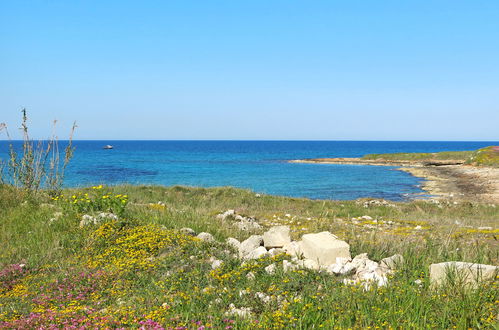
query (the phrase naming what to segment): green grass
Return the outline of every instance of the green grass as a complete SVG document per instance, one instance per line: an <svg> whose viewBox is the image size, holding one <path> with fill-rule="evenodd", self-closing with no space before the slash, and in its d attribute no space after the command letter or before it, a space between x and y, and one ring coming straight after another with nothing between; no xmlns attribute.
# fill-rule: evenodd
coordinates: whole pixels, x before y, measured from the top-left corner
<svg viewBox="0 0 499 330"><path fill-rule="evenodd" d="M442 161L461 161L471 165L480 166L499 167L499 147L495 146L490 146L474 151L450 151L431 153L399 153L377 154L369 154L362 157L362 159L369 160L408 161L433 161L437 160Z"/></svg>
<svg viewBox="0 0 499 330"><path fill-rule="evenodd" d="M476 290L447 286L437 291L429 289L428 268L431 263L453 260L495 264L499 261L498 230L478 227L497 226L499 212L495 206L485 204L418 201L381 206L364 207L364 201L319 201L263 195L259 197L250 191L231 188L201 188L142 186L119 186L110 188L67 190L63 199L55 200L43 195L26 200L20 192L8 186L0 186L0 327L21 328L84 326L89 327L184 327L197 330L201 326L219 328L354 328L494 328L497 324L499 293L497 281L485 283ZM216 220L215 215L228 209L236 209L239 214L256 217L265 228L275 224L290 225L295 240L305 233L328 230L349 242L353 256L366 251L374 261L400 252L405 258L404 266L392 276L388 286L365 291L360 287L342 285L342 278L308 270L300 270L284 273L280 267L274 275L266 274L263 267L289 258L283 255L242 264L223 242L227 237L246 238L253 233L238 231L229 221ZM120 219L83 227L79 225L84 207L86 213L121 209L121 200L125 200ZM206 243L181 234L178 229L191 226L196 232L206 231L213 234L218 242ZM249 319L226 315L230 305L252 309ZM211 256L223 261L222 268L212 271L209 260ZM264 304L257 292L268 294L270 301ZM374 220L351 220L367 214ZM252 271L257 277L252 280L245 276ZM418 279L422 281L421 287L413 282ZM389 227L382 222L393 222Z"/></svg>
<svg viewBox="0 0 499 330"><path fill-rule="evenodd" d="M499 167L499 146L488 146L490 147L483 148L476 151L467 161L467 163L478 166L486 166Z"/></svg>
<svg viewBox="0 0 499 330"><path fill-rule="evenodd" d="M447 152L425 153L399 153L377 154L369 154L362 157L362 159L371 160L399 160L420 161L443 160L448 160L465 161L471 157L476 152L472 151L445 151Z"/></svg>

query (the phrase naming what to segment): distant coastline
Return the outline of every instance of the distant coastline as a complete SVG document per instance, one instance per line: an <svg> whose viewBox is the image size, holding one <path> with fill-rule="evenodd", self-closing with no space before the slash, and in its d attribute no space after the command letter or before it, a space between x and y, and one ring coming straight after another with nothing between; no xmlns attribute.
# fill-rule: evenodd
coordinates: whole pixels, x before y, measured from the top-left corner
<svg viewBox="0 0 499 330"><path fill-rule="evenodd" d="M499 203L499 168L495 166L474 166L473 160L484 150L489 153L486 161L496 160L498 147L490 147L473 152L451 152L427 154L399 154L367 155L361 158L321 158L294 160L288 162L293 163L316 164L337 164L383 166L395 166L400 170L425 180L421 188L430 194L437 197L455 200L462 200L491 203ZM489 157L492 150L492 158Z"/></svg>

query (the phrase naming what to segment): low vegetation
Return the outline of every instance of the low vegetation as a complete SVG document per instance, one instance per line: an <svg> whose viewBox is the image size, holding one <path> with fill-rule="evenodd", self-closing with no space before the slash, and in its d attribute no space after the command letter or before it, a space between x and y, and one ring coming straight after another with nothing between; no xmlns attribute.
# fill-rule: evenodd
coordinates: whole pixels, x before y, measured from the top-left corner
<svg viewBox="0 0 499 330"><path fill-rule="evenodd" d="M233 188L204 188L137 186L97 187L65 191L56 197L41 193L27 200L14 187L3 185L0 189L0 328L141 327L148 329L171 328L176 329L317 328L494 328L498 325L499 301L499 280L485 283L473 290L448 285L437 290L429 288L428 270L431 263L454 260L493 264L499 261L497 220L499 214L496 205L424 200L396 203L373 200L343 201L318 201L262 195ZM403 255L405 262L384 287L345 286L341 277L306 269L285 272L279 266L274 274L268 274L264 267L290 258L282 254L242 263L225 240L228 236L243 240L254 233L238 229L229 219L223 220L215 216L229 209L236 209L237 213L253 217L265 228L280 224L290 225L294 239L303 234L327 230L350 244L352 255L367 252L370 258L376 260L398 253ZM184 227L213 234L217 241L206 242L180 231ZM220 268L211 267L213 258L222 261Z"/></svg>
<svg viewBox="0 0 499 330"><path fill-rule="evenodd" d="M362 157L362 159L367 160L405 161L418 161L422 162L441 161L449 161L458 162L460 161L464 163L476 166L480 166L499 167L499 146L490 146L474 151L450 151L431 153L399 153L377 154L369 154Z"/></svg>
<svg viewBox="0 0 499 330"><path fill-rule="evenodd" d="M425 153L398 153L376 154L369 154L362 157L362 159L371 160L391 160L396 161L400 160L417 161L447 160L460 161L466 161L475 154L475 151L445 151L447 152Z"/></svg>
<svg viewBox="0 0 499 330"><path fill-rule="evenodd" d="M43 188L53 195L59 194L63 184L65 171L73 155L74 150L73 143L73 135L76 128L76 123L73 124L66 146L61 152L59 149L59 141L55 131L57 121L53 120L53 132L51 137L46 140L35 141L30 137L28 125L28 117L26 109L22 109L22 119L21 124L22 142L19 147L15 145L13 138L10 134L6 123L0 123L0 133L4 132L9 142L7 161L0 159L0 183L7 183L19 188L19 193L26 195L33 195Z"/></svg>
<svg viewBox="0 0 499 330"><path fill-rule="evenodd" d="M467 163L477 166L486 166L499 167L499 146L488 146L490 147L483 148L476 151L467 161Z"/></svg>

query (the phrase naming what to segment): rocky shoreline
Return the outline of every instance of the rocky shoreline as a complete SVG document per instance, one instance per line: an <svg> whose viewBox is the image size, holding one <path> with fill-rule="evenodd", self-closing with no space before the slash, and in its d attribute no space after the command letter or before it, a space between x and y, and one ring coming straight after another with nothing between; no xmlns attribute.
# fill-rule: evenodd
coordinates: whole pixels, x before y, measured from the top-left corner
<svg viewBox="0 0 499 330"><path fill-rule="evenodd" d="M464 165L462 161L454 160L417 161L407 160L369 160L358 158L322 158L318 159L292 160L291 163L328 164L364 165L381 166L399 166L398 170L404 171L421 178L425 180L422 186L423 190L434 196L454 200L464 200L476 202L499 203L499 168L495 168L491 167Z"/></svg>
<svg viewBox="0 0 499 330"><path fill-rule="evenodd" d="M433 195L448 199L463 200L478 202L495 203L499 203L499 169L497 168L456 165L449 165L445 166L423 167L403 167L398 169L424 179L422 189Z"/></svg>
<svg viewBox="0 0 499 330"><path fill-rule="evenodd" d="M465 162L461 160L425 160L421 161L417 160L392 160L376 159L376 160L357 158L315 158L317 159L312 159L292 160L288 162L293 163L323 164L333 164L356 165L364 165L387 166L436 166L457 165L461 165Z"/></svg>

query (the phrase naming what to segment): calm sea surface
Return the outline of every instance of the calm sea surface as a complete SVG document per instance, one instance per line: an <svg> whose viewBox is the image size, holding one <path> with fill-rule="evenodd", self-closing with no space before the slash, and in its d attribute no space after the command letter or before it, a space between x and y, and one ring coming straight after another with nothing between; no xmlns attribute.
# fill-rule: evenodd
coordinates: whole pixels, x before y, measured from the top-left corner
<svg viewBox="0 0 499 330"><path fill-rule="evenodd" d="M249 189L261 193L318 199L332 199L347 200L365 197L373 197L394 200L405 200L423 192L420 188L421 180L391 167L352 165L324 165L287 163L293 159L328 157L357 157L370 153L419 152L433 152L455 150L471 150L490 145L497 145L499 142L405 142L320 141L75 141L76 151L66 175L66 186L85 186L97 184L117 184L122 183L200 186L206 187L219 186L232 186ZM6 141L0 141L0 157L5 160L7 145ZM115 147L111 150L103 150L102 147L108 143Z"/></svg>

